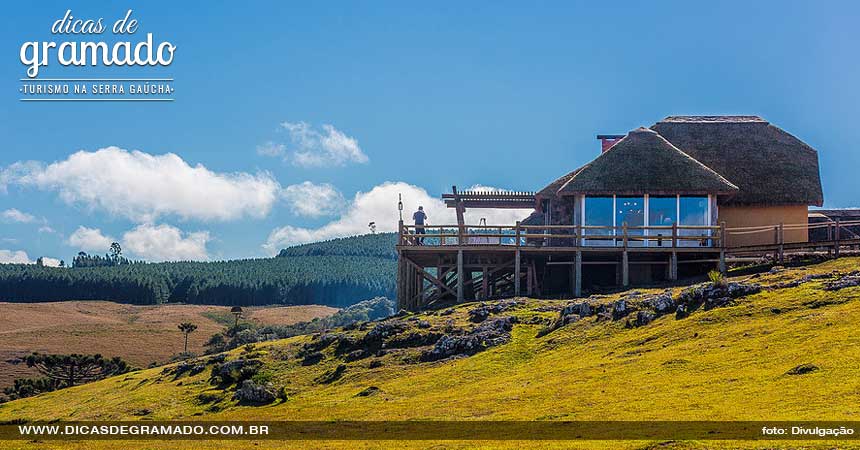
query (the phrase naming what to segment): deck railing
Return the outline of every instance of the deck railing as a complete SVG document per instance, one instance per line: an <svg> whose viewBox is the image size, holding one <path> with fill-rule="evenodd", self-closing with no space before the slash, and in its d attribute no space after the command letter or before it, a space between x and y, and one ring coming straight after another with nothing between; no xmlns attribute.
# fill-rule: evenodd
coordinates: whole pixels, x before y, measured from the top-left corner
<svg viewBox="0 0 860 450"><path fill-rule="evenodd" d="M725 238L723 226L688 226L682 225L660 226L626 226L564 225L525 225L518 223L514 225L429 225L419 226L400 223L398 244L404 246L485 246L489 245L523 247L660 247L701 247L718 248L722 246Z"/></svg>

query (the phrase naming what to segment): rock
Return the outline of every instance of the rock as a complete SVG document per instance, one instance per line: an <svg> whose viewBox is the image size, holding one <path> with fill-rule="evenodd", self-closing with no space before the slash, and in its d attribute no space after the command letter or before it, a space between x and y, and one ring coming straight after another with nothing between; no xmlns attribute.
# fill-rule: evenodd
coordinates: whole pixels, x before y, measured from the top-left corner
<svg viewBox="0 0 860 450"><path fill-rule="evenodd" d="M324 359L324 355L320 352L311 352L313 353L306 354L303 358L301 364L304 366L314 365L318 363Z"/></svg>
<svg viewBox="0 0 860 450"><path fill-rule="evenodd" d="M498 317L487 320L471 331L463 335L454 335L446 334L439 339L431 350L424 352L421 357L421 361L433 361L459 355L469 356L489 348L506 343L511 339L510 331L516 321L516 317Z"/></svg>
<svg viewBox="0 0 860 450"><path fill-rule="evenodd" d="M444 316L449 315L454 313L456 311L452 308L449 308L439 313L439 315Z"/></svg>
<svg viewBox="0 0 860 450"><path fill-rule="evenodd" d="M358 349L347 353L344 357L344 361L348 362L357 360L365 358L370 355L363 349Z"/></svg>
<svg viewBox="0 0 860 450"><path fill-rule="evenodd" d="M563 317L570 315L576 315L580 317L586 317L592 315L592 308L588 303L584 302L579 302L566 305L562 310L560 315Z"/></svg>
<svg viewBox="0 0 860 450"><path fill-rule="evenodd" d="M405 331L410 328L406 323L394 320L390 320L377 323L362 339L362 344L369 348L381 348L383 343L387 338L392 337Z"/></svg>
<svg viewBox="0 0 860 450"><path fill-rule="evenodd" d="M656 318L655 314L647 311L639 311L636 316L635 325L637 327L646 325L652 322Z"/></svg>
<svg viewBox="0 0 860 450"><path fill-rule="evenodd" d="M689 313L686 305L678 305L676 309L675 314L676 319L683 319L689 316Z"/></svg>
<svg viewBox="0 0 860 450"><path fill-rule="evenodd" d="M476 323L482 322L488 318L490 314L490 310L487 308L482 306L471 310L468 312L470 321Z"/></svg>
<svg viewBox="0 0 860 450"><path fill-rule="evenodd" d="M245 380L233 396L241 403L259 405L272 403L277 397L277 391L271 383L267 383L263 385L257 383L252 380Z"/></svg>
<svg viewBox="0 0 860 450"><path fill-rule="evenodd" d="M371 360L367 367L371 369L380 367L383 365L381 360L377 359L373 359L375 360Z"/></svg>
<svg viewBox="0 0 860 450"><path fill-rule="evenodd" d="M662 315L670 313L674 310L676 306L670 291L669 291L647 298L643 303L650 308L652 308L657 315Z"/></svg>
<svg viewBox="0 0 860 450"><path fill-rule="evenodd" d="M853 272L836 280L827 282L824 283L823 289L829 291L834 291L839 290L850 287L860 286L860 274L857 272Z"/></svg>
<svg viewBox="0 0 860 450"><path fill-rule="evenodd" d="M755 283L751 283L729 282L726 288L729 297L733 298L737 298L744 297L750 295L755 294L761 291L761 286Z"/></svg>
<svg viewBox="0 0 860 450"><path fill-rule="evenodd" d="M612 320L618 320L628 315L632 310L628 307L627 300L621 299L613 303L612 310Z"/></svg>
<svg viewBox="0 0 860 450"><path fill-rule="evenodd" d="M442 336L440 333L428 332L421 332L415 331L413 332L405 333L394 337L385 342L384 346L387 348L408 348L417 347L435 344Z"/></svg>
<svg viewBox="0 0 860 450"><path fill-rule="evenodd" d="M786 269L782 266L780 266L776 265L778 266L773 266L769 271L770 274L775 274L783 271Z"/></svg>
<svg viewBox="0 0 860 450"><path fill-rule="evenodd" d="M720 298L710 298L705 301L704 305L704 309L708 310L720 307L724 307L730 305L733 301L731 297L722 297Z"/></svg>
<svg viewBox="0 0 860 450"><path fill-rule="evenodd" d="M317 382L323 384L328 384L340 379L347 368L347 366L343 364L339 364L335 369L327 371L315 380Z"/></svg>
<svg viewBox="0 0 860 450"><path fill-rule="evenodd" d="M801 375L811 373L819 370L818 366L808 363L802 364L795 367L786 372L786 375Z"/></svg>
<svg viewBox="0 0 860 450"><path fill-rule="evenodd" d="M417 324L418 328L422 329L426 329L431 327L431 325L429 321L425 320L419 320Z"/></svg>
<svg viewBox="0 0 860 450"><path fill-rule="evenodd" d="M223 383L227 383L240 382L250 378L259 371L263 364L262 361L255 359L239 359L231 361L212 367L213 379L219 379Z"/></svg>
<svg viewBox="0 0 860 450"><path fill-rule="evenodd" d="M381 389L375 386L369 386L356 394L355 397L368 397L376 394L382 391L381 390Z"/></svg>

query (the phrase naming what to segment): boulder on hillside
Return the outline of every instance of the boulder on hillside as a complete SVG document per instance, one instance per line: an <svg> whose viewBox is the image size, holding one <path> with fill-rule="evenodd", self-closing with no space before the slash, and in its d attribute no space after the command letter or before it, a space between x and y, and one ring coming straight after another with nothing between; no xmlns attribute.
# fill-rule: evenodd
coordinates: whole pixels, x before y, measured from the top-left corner
<svg viewBox="0 0 860 450"><path fill-rule="evenodd" d="M512 338L510 333L517 318L510 315L510 317L499 317L487 320L472 330L462 335L454 335L446 334L439 339L431 350L424 352L421 357L421 361L434 361L455 356L469 356L492 347L506 343Z"/></svg>
<svg viewBox="0 0 860 450"><path fill-rule="evenodd" d="M234 396L240 403L245 404L260 405L272 403L277 397L277 392L272 383L259 384L251 380L246 380L242 382L241 387L235 392Z"/></svg>

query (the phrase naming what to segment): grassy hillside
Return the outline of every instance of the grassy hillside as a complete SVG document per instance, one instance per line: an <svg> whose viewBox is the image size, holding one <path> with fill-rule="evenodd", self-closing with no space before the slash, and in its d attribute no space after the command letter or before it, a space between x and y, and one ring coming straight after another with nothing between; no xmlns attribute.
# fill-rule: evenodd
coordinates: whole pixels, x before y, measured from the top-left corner
<svg viewBox="0 0 860 450"><path fill-rule="evenodd" d="M593 311L606 310L563 325L559 310L574 303L570 300L501 302L482 324L515 316L509 340L472 356L428 361L433 346L414 346L431 340L431 334L468 335L480 326L469 320L481 305L465 304L443 312L414 315L386 321L405 328L388 335L384 351L357 356L351 352L357 342L375 342L368 337L377 324L341 331L327 347L321 337L301 336L228 352L227 361L241 358L262 360L259 380L269 380L287 397L264 406L243 406L233 397L236 386L219 386L210 382L211 367L220 363L201 359L207 370L192 376L172 366L141 371L82 386L0 405L0 420L101 419L345 419L405 419L672 420L835 420L860 418L860 333L860 286L828 291L824 286L846 272L860 268L859 258L845 258L813 266L733 279L761 284L763 290L708 309L704 306L679 319L669 313L638 327L635 322L659 290L642 290L586 299ZM535 448L645 448L655 443L635 442L543 443L528 444ZM749 444L713 441L705 443L662 443L659 448L739 448ZM208 448L248 448L249 442L211 442ZM802 443L758 442L760 448L798 448ZM445 447L486 448L490 443L446 443ZM623 298L627 303L629 315L606 307ZM805 364L817 368L804 374L792 374L792 369ZM359 443L324 443L330 448L353 448ZM175 443L146 443L147 448L175 448ZM319 348L323 359L308 365L309 355ZM519 448L525 443L492 443L493 447ZM110 442L88 443L85 448L111 448ZM367 448L392 446L391 442L362 443ZM303 443L277 443L276 447L303 447ZM406 445L425 449L433 443L417 442ZM813 274L827 274L798 283L791 282ZM547 334L551 321L560 326ZM677 298L683 289L675 288L672 293Z"/></svg>
<svg viewBox="0 0 860 450"><path fill-rule="evenodd" d="M183 334L176 328L180 322L191 322L199 326L189 337L189 350L199 354L203 352L203 345L210 336L233 324L233 317L229 312L230 307L195 305L173 305L139 306L97 301L73 302L29 303L0 303L0 390L12 384L13 379L33 376L37 373L24 365L10 362L36 351L44 353L100 353L107 356L119 356L137 367L147 367L154 362L165 363L174 355L183 351ZM246 320L261 325L287 325L332 315L337 309L323 306L309 305L282 307L252 307L245 310Z"/></svg>
<svg viewBox="0 0 860 450"><path fill-rule="evenodd" d="M319 304L343 306L377 296L394 297L396 258L392 258L394 243L390 234L351 237L285 249L275 258L204 262L135 263L112 266L62 268L20 264L0 264L0 301L17 302L33 302L79 300L105 300L136 304L182 303L224 305Z"/></svg>

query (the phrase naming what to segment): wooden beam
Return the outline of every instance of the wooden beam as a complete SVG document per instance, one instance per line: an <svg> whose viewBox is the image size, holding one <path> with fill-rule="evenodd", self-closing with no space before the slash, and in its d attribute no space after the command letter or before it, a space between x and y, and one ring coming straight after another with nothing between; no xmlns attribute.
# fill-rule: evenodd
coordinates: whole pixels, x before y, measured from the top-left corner
<svg viewBox="0 0 860 450"><path fill-rule="evenodd" d="M406 262L412 266L417 272L431 283L448 292L453 296L458 295L440 279L434 276L418 265L414 262L406 258Z"/></svg>
<svg viewBox="0 0 860 450"><path fill-rule="evenodd" d="M574 297L582 297L582 291L581 287L582 283L582 252L577 250L575 259L574 274L575 281L574 282Z"/></svg>

